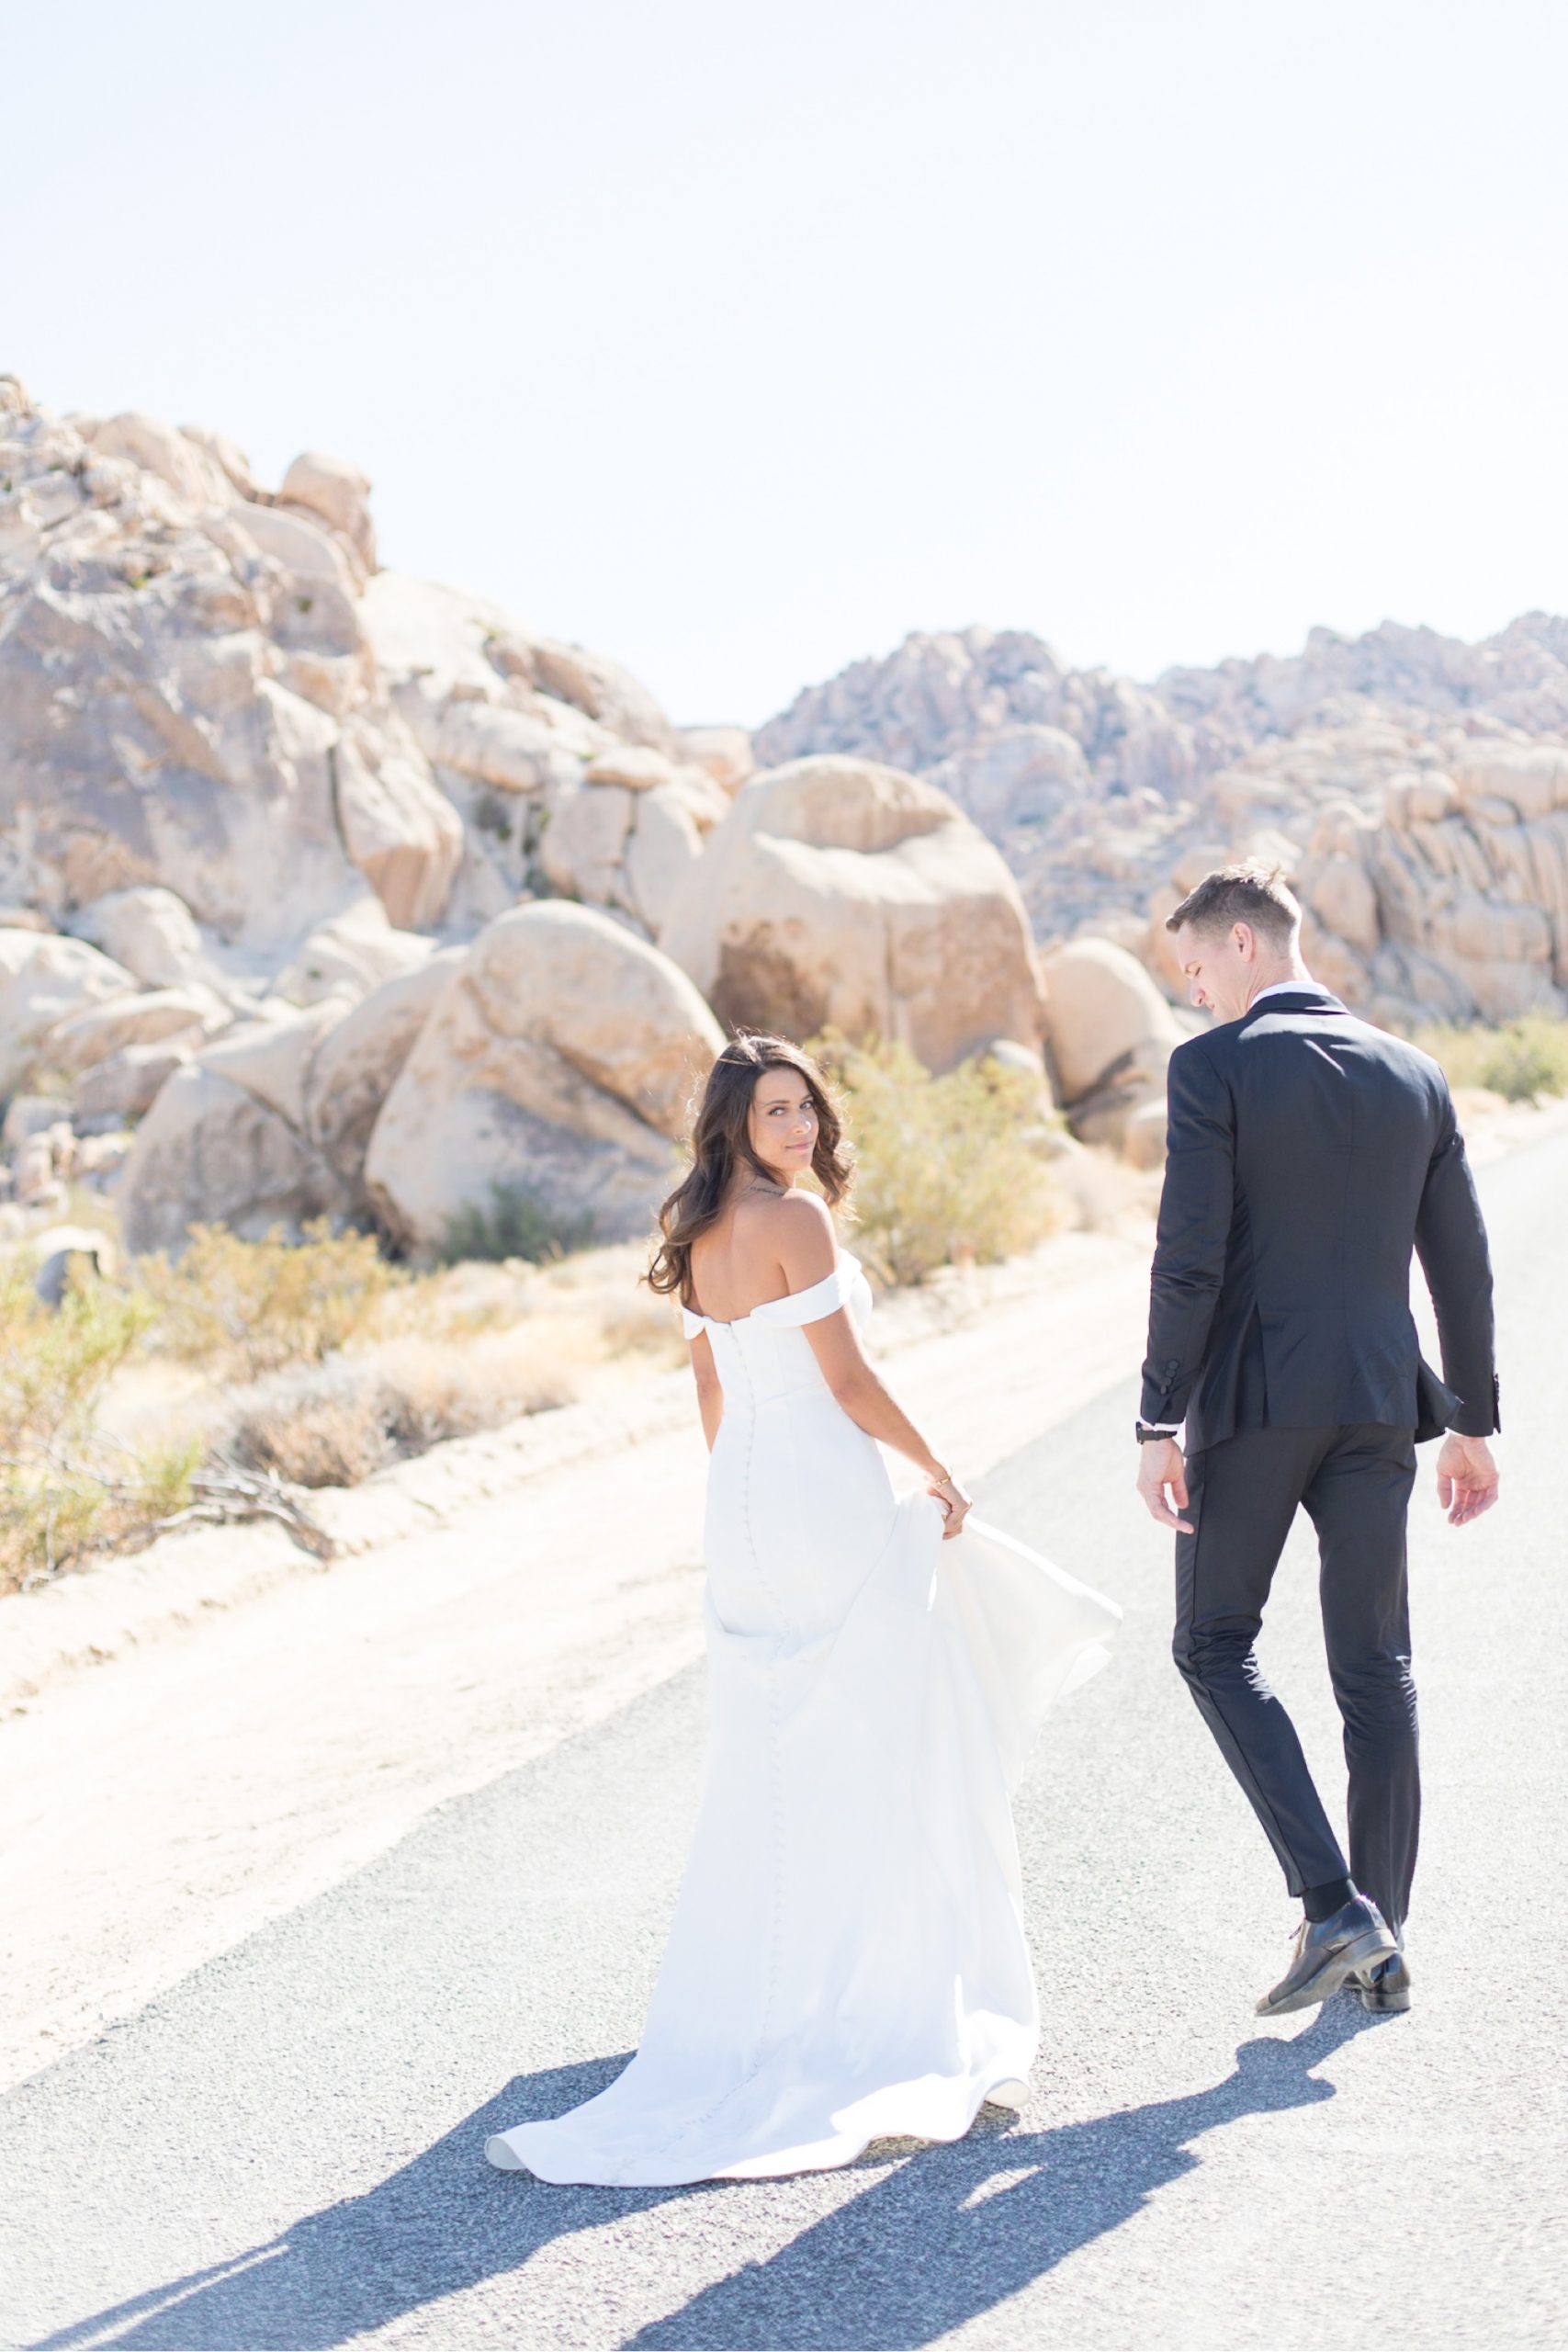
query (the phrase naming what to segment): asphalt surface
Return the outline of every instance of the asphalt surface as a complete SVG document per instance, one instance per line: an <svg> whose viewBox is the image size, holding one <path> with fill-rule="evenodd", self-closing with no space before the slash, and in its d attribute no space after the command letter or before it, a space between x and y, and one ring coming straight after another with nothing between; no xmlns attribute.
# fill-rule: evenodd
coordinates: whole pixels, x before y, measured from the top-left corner
<svg viewBox="0 0 1568 2352"><path fill-rule="evenodd" d="M684 1673L592 1731L433 1815L385 1859L197 1973L135 2018L17 2089L0 2109L0 2341L56 2351L112 2343L162 2352L299 2352L338 2346L678 2347L1162 2346L1560 2346L1568 2340L1562 1972L1568 1917L1564 1807L1568 1661L1562 1476L1568 1299L1568 1136L1501 1161L1483 1179L1500 1279L1505 1503L1465 1532L1439 1523L1425 1451L1412 1553L1427 1815L1410 1944L1419 2007L1406 2018L1370 2019L1349 1997L1263 2029L1251 2002L1283 1963L1292 1914L1266 1846L1168 1663L1168 1548L1130 1496L1132 1385L1104 1396L985 1481L984 1510L1120 1597L1128 1611L1116 1662L1052 1721L1021 1798L1020 1823L1046 2028L1028 2110L948 2149L880 2148L848 2171L803 2180L637 2192L548 2188L483 2165L489 2131L571 2103L608 2079L634 2043L694 1813L700 1764L701 1683ZM1311 1555L1298 1533L1277 1584L1264 1657L1337 1803L1338 1738L1318 1644Z"/></svg>

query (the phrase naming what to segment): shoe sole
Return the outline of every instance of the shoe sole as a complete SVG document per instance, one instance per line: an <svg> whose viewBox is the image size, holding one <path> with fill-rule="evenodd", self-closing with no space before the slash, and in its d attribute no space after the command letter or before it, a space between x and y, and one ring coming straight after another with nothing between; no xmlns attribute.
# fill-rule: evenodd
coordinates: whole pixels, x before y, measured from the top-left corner
<svg viewBox="0 0 1568 2352"><path fill-rule="evenodd" d="M1317 1973L1286 1996L1277 2000L1266 1996L1257 2004L1256 2015L1270 2018L1319 2004L1333 1996L1359 1969L1395 1956L1398 1947L1386 1928L1367 1930L1334 1953Z"/></svg>

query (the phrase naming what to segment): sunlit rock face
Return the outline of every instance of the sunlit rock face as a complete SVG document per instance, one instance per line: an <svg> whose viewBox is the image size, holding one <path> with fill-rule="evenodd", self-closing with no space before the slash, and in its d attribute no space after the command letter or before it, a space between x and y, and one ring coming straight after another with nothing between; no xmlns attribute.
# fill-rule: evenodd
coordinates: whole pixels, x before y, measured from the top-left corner
<svg viewBox="0 0 1568 2352"><path fill-rule="evenodd" d="M943 793L907 774L861 758L821 755L763 772L744 784L665 922L660 942L729 1025L775 1029L802 1039L827 1029L905 1042L928 1069L943 1071L999 1036L1035 1043L1042 1033L1043 992L1032 937L1014 881L997 851Z"/></svg>
<svg viewBox="0 0 1568 2352"><path fill-rule="evenodd" d="M676 1182L675 1140L684 1129L694 1095L724 1040L699 992L666 956L599 911L560 901L516 908L486 927L448 977L375 1121L364 1166L365 1182L383 1228L415 1258L439 1252L457 1217L512 1191L528 1193L546 1219L608 1240L649 1231L655 1205Z"/></svg>
<svg viewBox="0 0 1568 2352"><path fill-rule="evenodd" d="M316 458L299 485L313 502L257 491L237 452L142 416L62 419L32 405L12 379L0 391L0 892L62 920L104 896L151 886L173 895L199 928L259 960L371 887L395 923L419 927L440 919L461 854L461 824L390 701L368 648L360 605L374 548L359 476Z"/></svg>

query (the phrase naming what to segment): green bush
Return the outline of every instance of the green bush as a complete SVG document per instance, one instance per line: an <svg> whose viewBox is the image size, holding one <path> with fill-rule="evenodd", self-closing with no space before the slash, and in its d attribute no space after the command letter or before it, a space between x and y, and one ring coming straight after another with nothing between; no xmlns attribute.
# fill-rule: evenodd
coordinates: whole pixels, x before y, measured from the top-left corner
<svg viewBox="0 0 1568 2352"><path fill-rule="evenodd" d="M1042 1125L1041 1087L1026 1074L985 1058L967 1061L944 1076L931 1077L905 1046L882 1043L855 1046L831 1035L813 1044L840 1095L857 1170L853 1202L858 1250L884 1282L916 1284L945 1262L995 1261L1030 1248L1065 1221L1064 1205L1049 1171L1032 1149L1028 1131Z"/></svg>
<svg viewBox="0 0 1568 2352"><path fill-rule="evenodd" d="M303 1240L292 1244L278 1229L259 1241L244 1241L219 1225L194 1225L186 1250L176 1263L156 1256L139 1261L138 1276L157 1317L153 1344L177 1360L209 1366L220 1376L255 1379L288 1365L321 1362L371 1326L388 1292L406 1278L384 1260L373 1237L353 1232L333 1233L326 1219L305 1226Z"/></svg>
<svg viewBox="0 0 1568 2352"><path fill-rule="evenodd" d="M491 1189L488 1205L468 1203L448 1221L441 1254L444 1262L453 1264L468 1261L499 1261L512 1259L541 1263L588 1248L593 1239L592 1217L561 1218L547 1209L536 1195L523 1186L494 1184Z"/></svg>
<svg viewBox="0 0 1568 2352"><path fill-rule="evenodd" d="M1452 1086L1484 1088L1513 1102L1568 1093L1568 1022L1543 1014L1531 1014L1499 1026L1435 1026L1417 1033L1414 1041L1440 1063Z"/></svg>

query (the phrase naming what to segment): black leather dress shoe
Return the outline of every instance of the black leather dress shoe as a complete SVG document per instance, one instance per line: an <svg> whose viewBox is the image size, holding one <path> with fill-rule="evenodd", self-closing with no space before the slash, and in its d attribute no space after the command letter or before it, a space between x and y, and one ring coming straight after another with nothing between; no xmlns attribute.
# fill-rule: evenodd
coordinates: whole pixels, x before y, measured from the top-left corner
<svg viewBox="0 0 1568 2352"><path fill-rule="evenodd" d="M1283 1978L1256 2004L1258 2016L1273 2017L1327 2000L1354 1973L1399 1955L1396 1941L1371 1899L1359 1894L1328 1918L1316 1923L1303 1919L1297 1931L1292 1962Z"/></svg>
<svg viewBox="0 0 1568 2352"><path fill-rule="evenodd" d="M1373 2013L1393 2014L1407 2012L1411 2007L1411 1989L1408 1965L1403 1954L1396 1951L1393 1957L1355 1972L1350 1986L1358 1995L1364 2008Z"/></svg>

